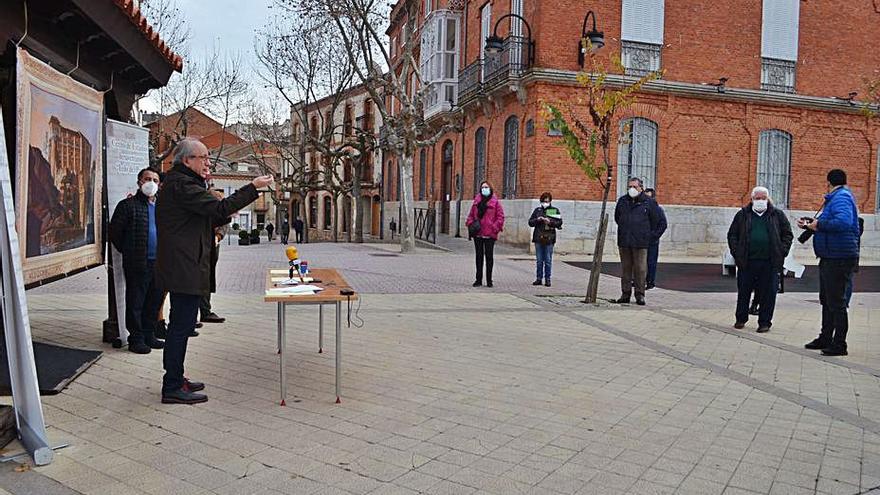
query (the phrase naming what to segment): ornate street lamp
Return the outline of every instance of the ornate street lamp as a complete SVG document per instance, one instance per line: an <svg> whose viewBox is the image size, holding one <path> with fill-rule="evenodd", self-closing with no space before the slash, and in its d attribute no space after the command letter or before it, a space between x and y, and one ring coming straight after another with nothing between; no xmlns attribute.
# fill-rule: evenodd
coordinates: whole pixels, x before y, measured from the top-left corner
<svg viewBox="0 0 880 495"><path fill-rule="evenodd" d="M530 26L525 18L517 14L509 13L499 18L496 23L493 30L493 34L486 38L485 43L485 50L487 54L498 54L504 49L504 40L497 33L498 26L500 25L501 21L509 17L513 17L521 20L527 29L528 49L528 62L530 66L534 59L534 42L532 39Z"/></svg>
<svg viewBox="0 0 880 495"><path fill-rule="evenodd" d="M583 68L585 61L586 50L585 40L588 40L592 50L595 51L602 48L605 44L604 36L604 32L597 30L596 23L596 14L592 11L588 11L583 21L581 38L579 39L578 52L578 64ZM587 22L590 17L592 17L592 29L587 32Z"/></svg>

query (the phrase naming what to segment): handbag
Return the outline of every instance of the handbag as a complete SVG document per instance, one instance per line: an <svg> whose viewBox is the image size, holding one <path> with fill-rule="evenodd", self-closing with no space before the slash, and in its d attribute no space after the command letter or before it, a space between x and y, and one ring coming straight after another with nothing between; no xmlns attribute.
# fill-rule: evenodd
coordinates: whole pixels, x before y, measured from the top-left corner
<svg viewBox="0 0 880 495"><path fill-rule="evenodd" d="M472 223L468 225L468 229L469 237L473 238L477 236L480 232L481 228L480 218L475 218Z"/></svg>

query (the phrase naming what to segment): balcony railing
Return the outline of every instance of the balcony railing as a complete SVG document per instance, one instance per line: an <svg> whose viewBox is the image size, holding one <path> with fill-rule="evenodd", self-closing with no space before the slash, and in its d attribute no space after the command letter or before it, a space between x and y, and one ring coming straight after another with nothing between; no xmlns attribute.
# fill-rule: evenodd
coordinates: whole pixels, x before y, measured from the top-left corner
<svg viewBox="0 0 880 495"><path fill-rule="evenodd" d="M502 51L496 54L486 54L483 63L483 84L487 87L492 87L511 79L518 79L531 67L532 59L532 43L529 38L521 36L508 36L504 41Z"/></svg>
<svg viewBox="0 0 880 495"><path fill-rule="evenodd" d="M796 68L796 63L791 61L767 58L762 58L761 90L788 93L795 93Z"/></svg>
<svg viewBox="0 0 880 495"><path fill-rule="evenodd" d="M623 40L622 47L621 60L625 70L626 75L638 77L642 77L660 70L661 64L661 45L629 41Z"/></svg>
<svg viewBox="0 0 880 495"><path fill-rule="evenodd" d="M460 71L458 80L459 88L458 92L460 105L478 96L482 90L481 80L482 66L481 60L478 59Z"/></svg>

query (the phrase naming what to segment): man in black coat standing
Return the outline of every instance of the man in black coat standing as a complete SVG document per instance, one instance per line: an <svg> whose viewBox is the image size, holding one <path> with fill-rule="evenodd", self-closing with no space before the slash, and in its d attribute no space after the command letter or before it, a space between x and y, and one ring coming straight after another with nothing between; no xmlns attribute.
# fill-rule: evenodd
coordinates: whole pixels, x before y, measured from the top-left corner
<svg viewBox="0 0 880 495"><path fill-rule="evenodd" d="M779 276L793 240L793 234L790 223L783 211L775 207L770 201L768 188L758 186L752 190L750 203L737 212L727 234L729 248L737 266L737 282L738 294L734 328L743 329L749 317L749 301L754 290L759 303L758 332L763 333L770 331L775 304Z"/></svg>
<svg viewBox="0 0 880 495"><path fill-rule="evenodd" d="M225 199L218 199L206 189L206 179L211 169L207 148L196 139L187 138L178 143L173 160L173 168L167 173L157 201L158 248L157 253L157 277L159 285L170 293L171 308L163 359L165 372L162 389L162 403L194 404L207 401L207 395L194 393L205 388L204 384L190 381L184 377L184 363L189 335L195 328L200 298L210 293L211 259L215 227L229 223L231 215L258 198L257 190L272 183L272 176L258 177Z"/></svg>
<svg viewBox="0 0 880 495"><path fill-rule="evenodd" d="M636 304L645 306L645 295L647 271L647 254L651 239L658 239L662 235L659 208L653 200L644 194L642 180L638 178L629 178L627 193L618 199L614 214L618 228L617 237L622 269L621 284L622 296L614 302L621 303L630 303L633 286L635 289Z"/></svg>
<svg viewBox="0 0 880 495"><path fill-rule="evenodd" d="M125 323L129 333L128 342L129 351L139 354L148 354L153 349L162 349L165 344L154 335L157 322L156 316L162 303L163 295L154 280L157 246L157 231L155 219L156 196L159 186L159 175L154 169L146 168L138 172L137 181L138 191L133 195L119 202L114 211L108 230L109 241L122 255L122 263L125 276Z"/></svg>

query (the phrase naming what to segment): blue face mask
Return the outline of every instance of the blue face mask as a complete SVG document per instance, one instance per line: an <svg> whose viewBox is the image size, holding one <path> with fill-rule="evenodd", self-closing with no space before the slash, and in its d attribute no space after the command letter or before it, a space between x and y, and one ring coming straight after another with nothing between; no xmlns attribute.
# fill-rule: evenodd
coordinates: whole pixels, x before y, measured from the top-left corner
<svg viewBox="0 0 880 495"><path fill-rule="evenodd" d="M482 189L481 187L481 193L482 195L487 197L491 195L491 189L487 187L483 187Z"/></svg>

